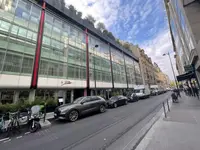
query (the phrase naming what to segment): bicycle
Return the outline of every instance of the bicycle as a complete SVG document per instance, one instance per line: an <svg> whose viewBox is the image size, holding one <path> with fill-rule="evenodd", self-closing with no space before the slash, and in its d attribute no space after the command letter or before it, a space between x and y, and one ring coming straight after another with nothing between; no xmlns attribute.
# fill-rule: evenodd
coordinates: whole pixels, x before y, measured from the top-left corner
<svg viewBox="0 0 200 150"><path fill-rule="evenodd" d="M4 113L2 116L1 114L0 121L0 133L4 133L6 130L4 117L5 117Z"/></svg>
<svg viewBox="0 0 200 150"><path fill-rule="evenodd" d="M9 134L11 133L15 133L13 132L18 131L20 134L20 130L19 117L19 112L17 111L18 112L10 113L9 114L9 123L8 124L6 132L7 130L7 136L11 135Z"/></svg>

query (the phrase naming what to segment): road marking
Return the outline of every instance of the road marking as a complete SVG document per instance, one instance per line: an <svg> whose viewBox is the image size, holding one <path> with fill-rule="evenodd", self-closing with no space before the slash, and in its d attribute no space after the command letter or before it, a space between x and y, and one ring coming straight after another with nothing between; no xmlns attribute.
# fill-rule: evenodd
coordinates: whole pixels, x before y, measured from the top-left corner
<svg viewBox="0 0 200 150"><path fill-rule="evenodd" d="M25 135L30 134L30 132L26 132Z"/></svg>
<svg viewBox="0 0 200 150"><path fill-rule="evenodd" d="M11 139L8 140L3 142L4 143L6 143L11 141Z"/></svg>
<svg viewBox="0 0 200 150"><path fill-rule="evenodd" d="M18 137L15 138L18 139L22 138L22 136L18 136Z"/></svg>
<svg viewBox="0 0 200 150"><path fill-rule="evenodd" d="M2 138L4 139L0 139L0 142L11 139L9 138Z"/></svg>

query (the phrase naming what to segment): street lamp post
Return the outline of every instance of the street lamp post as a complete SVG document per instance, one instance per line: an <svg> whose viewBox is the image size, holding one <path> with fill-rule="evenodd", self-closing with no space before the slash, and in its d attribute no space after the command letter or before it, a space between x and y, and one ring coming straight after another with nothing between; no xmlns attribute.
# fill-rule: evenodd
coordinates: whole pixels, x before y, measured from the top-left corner
<svg viewBox="0 0 200 150"><path fill-rule="evenodd" d="M95 61L95 57L94 52L95 48L98 48L98 45L95 45L95 47L93 47L93 59L94 73L94 81L95 91L95 95L97 95L96 82L96 74Z"/></svg>
<svg viewBox="0 0 200 150"><path fill-rule="evenodd" d="M177 89L178 89L177 81L176 78L174 70L171 59L169 51L168 53L164 53L163 56L168 55L170 62L173 74L175 82Z"/></svg>

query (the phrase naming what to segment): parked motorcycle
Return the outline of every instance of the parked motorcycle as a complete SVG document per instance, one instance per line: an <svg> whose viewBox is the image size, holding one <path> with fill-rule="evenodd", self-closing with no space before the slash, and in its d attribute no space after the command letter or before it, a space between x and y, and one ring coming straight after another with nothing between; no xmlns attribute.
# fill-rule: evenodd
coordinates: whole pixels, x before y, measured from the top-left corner
<svg viewBox="0 0 200 150"><path fill-rule="evenodd" d="M32 106L30 111L29 124L29 130L31 133L35 132L39 129L41 128L40 122L41 114L42 116L41 112L41 108L40 105L34 105L36 106Z"/></svg>

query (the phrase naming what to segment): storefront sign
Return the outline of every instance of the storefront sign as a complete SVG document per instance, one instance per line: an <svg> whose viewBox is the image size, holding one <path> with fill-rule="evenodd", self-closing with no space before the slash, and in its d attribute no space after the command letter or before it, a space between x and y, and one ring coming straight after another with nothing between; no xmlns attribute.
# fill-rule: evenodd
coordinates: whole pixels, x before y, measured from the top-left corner
<svg viewBox="0 0 200 150"><path fill-rule="evenodd" d="M71 84L71 81L61 81L61 86L68 84Z"/></svg>

